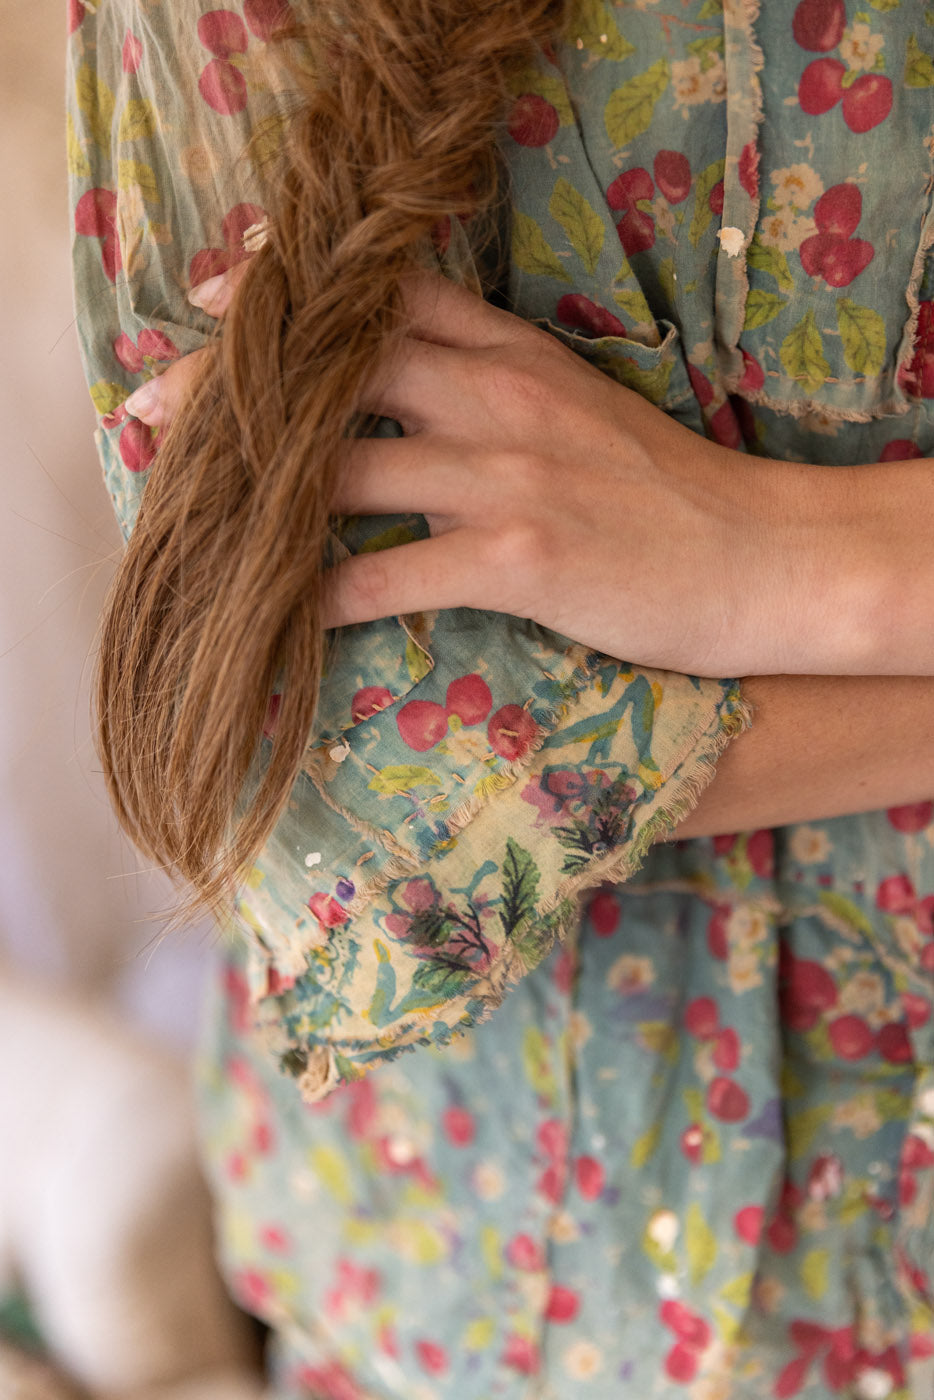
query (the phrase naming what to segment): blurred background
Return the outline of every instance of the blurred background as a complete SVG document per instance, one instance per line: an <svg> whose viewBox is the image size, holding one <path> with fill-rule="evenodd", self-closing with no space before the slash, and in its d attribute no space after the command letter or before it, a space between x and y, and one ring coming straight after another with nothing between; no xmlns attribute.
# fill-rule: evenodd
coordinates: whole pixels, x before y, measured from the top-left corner
<svg viewBox="0 0 934 1400"><path fill-rule="evenodd" d="M90 740L89 699L96 621L119 539L92 443L94 415L84 384L76 346L69 262L70 228L66 201L63 120L65 0L0 1L4 39L0 49L0 167L4 211L0 226L0 455L5 490L0 508L0 956L59 985L106 995L160 1038L182 1045L191 1037L209 932L201 928L158 941L159 925L151 916L172 901L168 884L139 871L139 861L120 837L110 814Z"/></svg>

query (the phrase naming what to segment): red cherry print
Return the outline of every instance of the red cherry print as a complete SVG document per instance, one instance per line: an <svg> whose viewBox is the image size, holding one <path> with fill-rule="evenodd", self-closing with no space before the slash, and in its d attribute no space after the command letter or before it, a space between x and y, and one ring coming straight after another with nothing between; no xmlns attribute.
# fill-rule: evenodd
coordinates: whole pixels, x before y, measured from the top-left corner
<svg viewBox="0 0 934 1400"><path fill-rule="evenodd" d="M910 1170L915 1170L934 1166L934 1151L919 1137L913 1133L909 1133L904 1140L901 1156L901 1166Z"/></svg>
<svg viewBox="0 0 934 1400"><path fill-rule="evenodd" d="M806 1383L808 1371L812 1363L811 1356L799 1356L787 1364L781 1371L776 1379L773 1389L774 1400L791 1400L800 1393Z"/></svg>
<svg viewBox="0 0 934 1400"><path fill-rule="evenodd" d="M351 718L355 724L360 723L370 718L394 702L394 698L390 690L383 686L366 686L358 690L354 695L351 702Z"/></svg>
<svg viewBox="0 0 934 1400"><path fill-rule="evenodd" d="M741 1049L739 1037L734 1029L728 1027L721 1031L716 1038L713 1053L713 1061L716 1067L726 1072L732 1072L739 1066L741 1055Z"/></svg>
<svg viewBox="0 0 934 1400"><path fill-rule="evenodd" d="M121 59L123 71L128 74L136 73L141 62L143 47L141 40L131 32L127 30L122 48Z"/></svg>
<svg viewBox="0 0 934 1400"><path fill-rule="evenodd" d="M545 1316L547 1320L558 1323L565 1323L572 1322L576 1317L579 1311L580 1303L579 1295L574 1291L558 1284L552 1286L549 1294L545 1312Z"/></svg>
<svg viewBox="0 0 934 1400"><path fill-rule="evenodd" d="M86 192L78 201L75 208L75 229L78 234L87 236L102 237L112 234L115 228L116 204L116 196L113 191L103 188L95 188Z"/></svg>
<svg viewBox="0 0 934 1400"><path fill-rule="evenodd" d="M758 168L759 164L759 153L755 141L750 141L743 148L740 154L738 165L738 176L741 186L751 199L757 199L759 192Z"/></svg>
<svg viewBox="0 0 934 1400"><path fill-rule="evenodd" d="M209 278L226 271L238 260L231 252L216 248L201 250L193 255L189 267L189 283L193 288Z"/></svg>
<svg viewBox="0 0 934 1400"><path fill-rule="evenodd" d="M81 0L68 0L67 9L67 31L70 36L80 25L86 13L85 7Z"/></svg>
<svg viewBox="0 0 934 1400"><path fill-rule="evenodd" d="M772 831L768 829L760 829L755 831L748 837L746 851L747 857L755 874L761 878L770 878L774 873L774 836Z"/></svg>
<svg viewBox="0 0 934 1400"><path fill-rule="evenodd" d="M264 208L251 202L243 202L232 207L225 216L221 224L223 238L227 247L242 252L241 243L243 236L250 227L265 220L267 216Z"/></svg>
<svg viewBox="0 0 934 1400"><path fill-rule="evenodd" d="M535 1342L511 1332L507 1337L502 1357L503 1364L515 1370L524 1375L534 1375L540 1370L541 1361L538 1349Z"/></svg>
<svg viewBox="0 0 934 1400"><path fill-rule="evenodd" d="M880 73L863 73L843 94L843 118L850 130L855 133L862 134L874 128L887 118L891 110L893 99L892 81Z"/></svg>
<svg viewBox="0 0 934 1400"><path fill-rule="evenodd" d="M913 1049L905 1026L900 1023L889 1023L879 1029L876 1035L876 1046L881 1056L891 1064L905 1064L913 1061Z"/></svg>
<svg viewBox="0 0 934 1400"><path fill-rule="evenodd" d="M446 734L448 729L448 716L444 708L435 702L416 700L405 704L397 715L397 725L403 741L411 748L421 753L433 748Z"/></svg>
<svg viewBox="0 0 934 1400"><path fill-rule="evenodd" d="M603 938L612 936L618 925L620 914L620 905L614 893L607 891L600 891L591 900L588 907L588 912L591 925L596 935Z"/></svg>
<svg viewBox="0 0 934 1400"><path fill-rule="evenodd" d="M902 992L901 999L908 1025L912 1029L917 1029L926 1024L931 1014L931 1005L926 999L914 993Z"/></svg>
<svg viewBox="0 0 934 1400"><path fill-rule="evenodd" d="M545 1264L545 1255L540 1245L527 1234L521 1233L512 1237L506 1247L506 1255L510 1264L519 1269L526 1271L537 1271L543 1269Z"/></svg>
<svg viewBox="0 0 934 1400"><path fill-rule="evenodd" d="M317 919L321 927L325 930L342 925L348 921L349 916L344 908L332 897L322 892L315 892L308 901L308 907Z"/></svg>
<svg viewBox="0 0 934 1400"><path fill-rule="evenodd" d="M683 1154L694 1166L702 1161L704 1143L702 1130L699 1124L694 1123L684 1130L680 1137L680 1146Z"/></svg>
<svg viewBox="0 0 934 1400"><path fill-rule="evenodd" d="M708 427L713 440L723 446L738 449L742 443L742 436L736 414L729 400L725 400L711 416L708 421Z"/></svg>
<svg viewBox="0 0 934 1400"><path fill-rule="evenodd" d="M155 447L151 429L144 423L136 419L130 419L122 430L118 442L119 453L124 465L129 471L138 472L147 470L151 464L155 455Z"/></svg>
<svg viewBox="0 0 934 1400"><path fill-rule="evenodd" d="M455 1146L462 1147L470 1144L475 1136L475 1121L473 1115L467 1110L459 1106L454 1106L447 1109L442 1116L442 1126L448 1140Z"/></svg>
<svg viewBox="0 0 934 1400"><path fill-rule="evenodd" d="M846 10L844 0L800 0L793 17L792 28L796 44L809 51L825 52L836 47L842 39L846 23Z"/></svg>
<svg viewBox="0 0 934 1400"><path fill-rule="evenodd" d="M717 1035L719 1030L719 1021L717 1004L711 997L701 996L693 999L685 1006L684 1017L684 1024L689 1033L703 1040L710 1039Z"/></svg>
<svg viewBox="0 0 934 1400"><path fill-rule="evenodd" d="M248 45L247 31L241 18L234 11L219 9L201 15L197 23L197 32L200 43L218 58L227 59L234 53L244 53Z"/></svg>
<svg viewBox="0 0 934 1400"><path fill-rule="evenodd" d="M653 165L655 182L669 204L680 204L689 194L691 187L691 173L689 161L682 152L671 150L661 150L656 154Z"/></svg>
<svg viewBox="0 0 934 1400"><path fill-rule="evenodd" d="M856 1060L865 1057L873 1046L873 1034L869 1027L861 1017L852 1014L848 1014L834 1019L828 1026L828 1034L835 1053L845 1060Z"/></svg>
<svg viewBox="0 0 934 1400"><path fill-rule="evenodd" d="M151 328L145 328L139 334L137 344L143 355L157 361L166 361L178 358L181 352L170 338L162 332Z"/></svg>
<svg viewBox="0 0 934 1400"><path fill-rule="evenodd" d="M844 182L831 187L819 198L814 208L814 220L820 233L830 233L848 237L855 232L861 217L862 209L862 194L855 184Z"/></svg>
<svg viewBox="0 0 934 1400"><path fill-rule="evenodd" d="M780 1214L768 1224L766 1231L766 1237L770 1246L776 1253L783 1254L789 1253L795 1246L797 1238L797 1231L793 1221L788 1215Z"/></svg>
<svg viewBox="0 0 934 1400"><path fill-rule="evenodd" d="M625 213L617 226L617 232L624 251L627 257L649 250L655 243L655 228L652 216L638 210L630 210Z"/></svg>
<svg viewBox="0 0 934 1400"><path fill-rule="evenodd" d="M588 1155L582 1155L576 1159L574 1170L577 1187L581 1195L588 1200L595 1200L602 1194L605 1184L605 1174L603 1166L598 1160Z"/></svg>
<svg viewBox="0 0 934 1400"><path fill-rule="evenodd" d="M708 197L708 202L710 210L717 216L722 215L724 200L724 183L722 179L713 186Z"/></svg>
<svg viewBox="0 0 934 1400"><path fill-rule="evenodd" d="M765 380L765 373L759 362L745 350L741 350L745 368L743 375L737 386L737 391L740 393L757 391L763 387Z"/></svg>
<svg viewBox="0 0 934 1400"><path fill-rule="evenodd" d="M519 145L525 147L542 147L551 142L559 129L560 119L556 108L544 98L536 94L528 93L519 96L513 104L507 124L510 136Z"/></svg>
<svg viewBox="0 0 934 1400"><path fill-rule="evenodd" d="M121 332L113 344L114 353L120 364L131 373L138 373L144 368L144 356L126 333Z"/></svg>
<svg viewBox="0 0 934 1400"><path fill-rule="evenodd" d="M816 1025L822 1013L835 1005L837 998L837 988L831 974L821 965L813 961L795 958L783 949L781 961L781 976L780 997L783 1022L792 1030L805 1031Z"/></svg>
<svg viewBox="0 0 934 1400"><path fill-rule="evenodd" d="M253 34L263 42L268 41L277 31L288 26L294 16L287 0L244 0L243 10L247 25Z"/></svg>
<svg viewBox="0 0 934 1400"><path fill-rule="evenodd" d="M446 692L446 707L449 714L456 714L465 725L473 725L485 719L492 707L492 694L486 682L478 674L471 674L458 678L450 683Z"/></svg>
<svg viewBox="0 0 934 1400"><path fill-rule="evenodd" d="M738 1237L750 1245L757 1245L762 1231L764 1213L761 1206L751 1205L740 1209L734 1217L734 1228Z"/></svg>
<svg viewBox="0 0 934 1400"><path fill-rule="evenodd" d="M491 717L487 729L488 740L494 752L511 761L521 758L531 747L538 733L538 727L528 711L515 704L510 704L502 707Z"/></svg>
<svg viewBox="0 0 934 1400"><path fill-rule="evenodd" d="M911 833L921 830L928 826L934 816L934 802L930 800L888 809L887 816L891 825L900 832ZM922 455L914 443L889 444L889 447L897 446L902 450L907 446L915 449L910 453L906 453L905 457ZM898 457L879 460L902 460L901 450Z"/></svg>
<svg viewBox="0 0 934 1400"><path fill-rule="evenodd" d="M604 336L626 337L626 328L618 318L580 293L570 293L559 298L556 309L557 319L563 324L582 331L589 336L598 338Z"/></svg>
<svg viewBox="0 0 934 1400"><path fill-rule="evenodd" d="M246 81L241 72L225 59L212 59L201 72L198 81L199 90L206 103L214 110L223 115L237 114L245 108L248 98Z"/></svg>
<svg viewBox="0 0 934 1400"><path fill-rule="evenodd" d="M419 1363L423 1370L433 1375L441 1375L447 1370L449 1362L446 1350L438 1343L428 1340L419 1340L414 1347Z"/></svg>
<svg viewBox="0 0 934 1400"><path fill-rule="evenodd" d="M614 210L631 210L635 208L637 201L651 199L654 195L654 183L647 170L642 167L634 167L618 175L607 189L606 200L609 207Z"/></svg>
<svg viewBox="0 0 934 1400"><path fill-rule="evenodd" d="M802 266L809 276L822 278L829 285L835 287L847 286L864 271L874 256L873 245L864 240L851 238L847 239L832 233L819 233L804 240L799 249Z"/></svg>
<svg viewBox="0 0 934 1400"><path fill-rule="evenodd" d="M831 1335L829 1329L819 1324L800 1319L792 1322L789 1328L789 1334L797 1350L811 1355L827 1346Z"/></svg>
<svg viewBox="0 0 934 1400"><path fill-rule="evenodd" d="M713 911L707 927L707 943L710 954L713 958L720 960L726 960L728 956L728 941L726 927L730 912L729 908L725 906L719 906Z"/></svg>
<svg viewBox="0 0 934 1400"><path fill-rule="evenodd" d="M879 462L901 461L920 458L924 455L917 444L908 439L894 439L887 444L878 458ZM927 807L931 804L924 803L902 808L895 808L889 809L889 819L896 825L892 817L892 812L913 811L915 806ZM896 829L907 829L898 827Z"/></svg>
<svg viewBox="0 0 934 1400"><path fill-rule="evenodd" d="M798 91L798 98L801 110L810 115L820 115L828 111L842 99L844 92L842 81L847 71L845 65L837 59L819 59L809 64L805 69L799 82Z"/></svg>
<svg viewBox="0 0 934 1400"><path fill-rule="evenodd" d="M888 877L879 884L876 895L876 906L887 912L901 914L913 912L917 896L912 881L905 873Z"/></svg>
<svg viewBox="0 0 934 1400"><path fill-rule="evenodd" d="M712 1338L710 1326L703 1317L694 1312L678 1299L668 1299L660 1305L659 1314L662 1323L676 1335L679 1341L684 1343L695 1351L702 1351L708 1346Z"/></svg>
<svg viewBox="0 0 934 1400"><path fill-rule="evenodd" d="M934 397L934 302L927 300L920 303L915 335L913 357L908 366L902 366L899 372L899 383L906 393L918 397Z"/></svg>
<svg viewBox="0 0 934 1400"><path fill-rule="evenodd" d="M693 1379L699 1367L699 1357L693 1349L683 1342L679 1342L674 1345L666 1356L664 1365L666 1374L672 1379L681 1383L687 1383Z"/></svg>
<svg viewBox="0 0 934 1400"><path fill-rule="evenodd" d="M568 1130L566 1125L556 1118L544 1119L539 1126L536 1135L536 1140L539 1148L548 1160L563 1158L567 1151L568 1141Z"/></svg>
<svg viewBox="0 0 934 1400"><path fill-rule="evenodd" d="M710 1113L721 1121L733 1123L741 1121L749 1114L749 1099L744 1089L733 1081L723 1076L718 1076L712 1080L707 1089L706 1102Z"/></svg>
<svg viewBox="0 0 934 1400"><path fill-rule="evenodd" d="M712 401L715 395L715 390L710 380L702 371L688 362L687 369L689 378L696 397L701 407L707 407Z"/></svg>

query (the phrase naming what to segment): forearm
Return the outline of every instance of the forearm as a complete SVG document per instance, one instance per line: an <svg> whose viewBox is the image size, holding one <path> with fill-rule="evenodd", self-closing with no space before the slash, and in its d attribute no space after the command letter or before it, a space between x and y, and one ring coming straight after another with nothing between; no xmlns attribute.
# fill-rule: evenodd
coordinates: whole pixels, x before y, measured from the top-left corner
<svg viewBox="0 0 934 1400"><path fill-rule="evenodd" d="M755 677L744 683L744 692L754 711L752 728L737 737L722 756L715 776L693 811L674 833L681 838L768 827L912 803L934 796L934 679L926 677L782 676Z"/></svg>

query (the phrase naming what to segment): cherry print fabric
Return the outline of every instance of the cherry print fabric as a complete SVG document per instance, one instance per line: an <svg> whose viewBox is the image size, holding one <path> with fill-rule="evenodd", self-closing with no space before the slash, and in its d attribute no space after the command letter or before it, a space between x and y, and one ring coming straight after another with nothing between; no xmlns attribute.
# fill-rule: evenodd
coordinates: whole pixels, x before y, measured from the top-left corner
<svg viewBox="0 0 934 1400"><path fill-rule="evenodd" d="M310 764L320 842L290 837L243 899L251 936L230 943L214 1001L201 1072L206 1154L217 1197L225 1268L238 1299L273 1327L269 1382L276 1400L785 1400L928 1400L934 1391L934 801L863 816L652 848L630 880L580 894L627 842L620 817L657 812L685 775L672 760L650 766L691 704L691 685L552 648L545 675L528 664L541 638L502 619L443 615L363 631L326 691L322 751ZM930 258L934 39L924 7L901 0L683 0L579 1L569 31L517 80L502 144L510 178L509 304L689 426L749 453L832 465L934 454L934 259ZM132 527L153 445L120 405L142 376L202 341L209 328L183 301L188 284L244 255L244 236L263 216L260 177L241 153L248 138L274 141L281 100L266 43L271 5L103 4L95 11L74 0L70 150L80 317L107 478L126 531ZM341 824L367 744L377 753L364 797L417 868L400 875L389 843L356 850ZM483 764L495 790L441 856L443 810L460 764ZM706 730L685 752L708 753L739 712L734 688L707 691ZM521 963L491 990L489 942L524 903L526 932L510 945ZM585 870L555 946L541 890ZM441 954L456 947L461 985L441 1003L418 1005L418 969L436 998ZM438 1039L354 1079L370 1057L434 1035ZM403 764L443 779L382 793ZM291 898L294 936L274 890L302 877L304 902ZM574 725L575 705L589 696L607 723ZM393 879L355 906L374 861ZM635 696L653 697L653 722L637 732ZM321 1061L307 1053L335 1033L338 1051ZM540 726L523 754L523 713ZM460 1012L478 1025L448 1039Z"/></svg>

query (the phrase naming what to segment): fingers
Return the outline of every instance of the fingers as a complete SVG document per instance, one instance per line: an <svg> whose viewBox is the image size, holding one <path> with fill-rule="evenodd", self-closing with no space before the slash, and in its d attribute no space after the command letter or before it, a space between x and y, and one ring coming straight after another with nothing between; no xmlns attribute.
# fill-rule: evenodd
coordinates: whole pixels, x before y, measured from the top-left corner
<svg viewBox="0 0 934 1400"><path fill-rule="evenodd" d="M159 376L148 381L130 395L125 402L127 412L153 428L163 428L169 424L181 405L189 396L202 367L204 357L210 353L207 348L189 353L175 362Z"/></svg>
<svg viewBox="0 0 934 1400"><path fill-rule="evenodd" d="M220 317L228 308L235 292L246 271L249 262L248 258L242 260L224 272L208 279L192 288L188 294L189 302L213 317Z"/></svg>
<svg viewBox="0 0 934 1400"><path fill-rule="evenodd" d="M411 513L448 517L459 515L469 493L474 455L469 444L431 435L417 435L393 439L358 440L349 448L341 473L334 508L341 515Z"/></svg>
<svg viewBox="0 0 934 1400"><path fill-rule="evenodd" d="M409 332L414 337L439 345L465 349L506 345L529 333L533 328L509 312L492 306L476 294L438 274L425 271L410 274L403 281L404 306L410 321Z"/></svg>
<svg viewBox="0 0 934 1400"><path fill-rule="evenodd" d="M477 578L486 575L489 582L489 569L484 570L478 552L482 546L480 531L461 529L443 535L376 552L356 555L331 569L324 615L325 628L334 628L401 614L462 606L473 607L487 606L474 592Z"/></svg>

